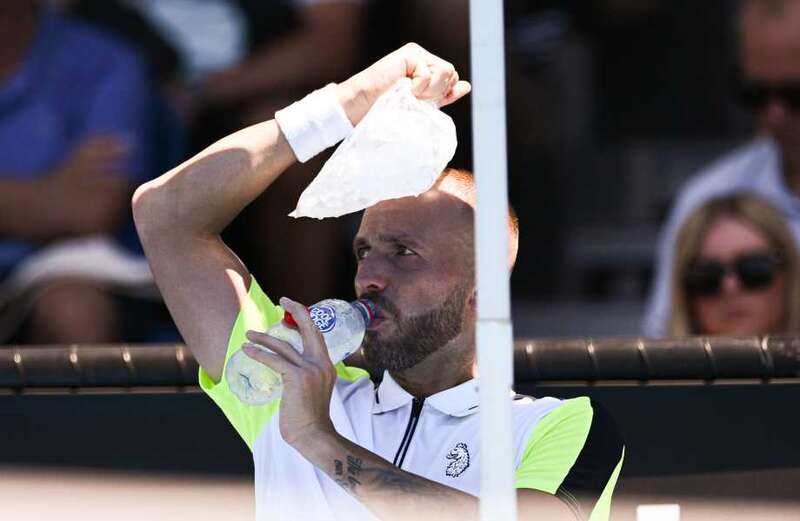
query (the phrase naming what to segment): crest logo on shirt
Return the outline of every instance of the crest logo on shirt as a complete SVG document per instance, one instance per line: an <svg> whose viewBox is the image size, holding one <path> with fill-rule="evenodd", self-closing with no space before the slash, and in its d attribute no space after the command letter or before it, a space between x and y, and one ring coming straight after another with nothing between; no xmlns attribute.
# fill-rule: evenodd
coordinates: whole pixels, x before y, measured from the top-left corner
<svg viewBox="0 0 800 521"><path fill-rule="evenodd" d="M466 443L460 442L446 455L446 459L451 460L446 469L446 475L454 478L460 475L469 467L470 461L470 456Z"/></svg>
<svg viewBox="0 0 800 521"><path fill-rule="evenodd" d="M332 330L336 324L336 312L332 307L324 305L311 307L309 311L311 320L314 324L322 333L326 333Z"/></svg>

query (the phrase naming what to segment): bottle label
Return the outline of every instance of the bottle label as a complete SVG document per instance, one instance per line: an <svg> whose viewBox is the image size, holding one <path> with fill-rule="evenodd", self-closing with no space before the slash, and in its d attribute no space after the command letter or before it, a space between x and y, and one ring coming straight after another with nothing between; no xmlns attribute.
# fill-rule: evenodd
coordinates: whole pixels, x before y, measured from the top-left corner
<svg viewBox="0 0 800 521"><path fill-rule="evenodd" d="M327 333L334 329L336 322L336 312L331 306L320 305L322 306L312 306L309 311L311 320L318 329L323 333Z"/></svg>

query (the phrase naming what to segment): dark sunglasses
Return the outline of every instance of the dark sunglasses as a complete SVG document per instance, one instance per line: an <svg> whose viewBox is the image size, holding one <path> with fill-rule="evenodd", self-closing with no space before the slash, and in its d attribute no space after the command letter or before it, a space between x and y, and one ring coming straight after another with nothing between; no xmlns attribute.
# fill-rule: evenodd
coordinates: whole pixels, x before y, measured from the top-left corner
<svg viewBox="0 0 800 521"><path fill-rule="evenodd" d="M800 112L800 82L793 82L774 84L763 82L747 80L739 84L739 96L742 102L747 106L756 110L761 110L773 99L779 100L785 107L794 112Z"/></svg>
<svg viewBox="0 0 800 521"><path fill-rule="evenodd" d="M726 274L731 273L736 276L741 286L748 290L755 290L764 288L770 285L778 272L782 267L782 261L777 255L768 253L752 253L741 255L727 263L717 261L697 259L691 262L687 267L684 278L684 286L689 296L711 296L719 293L722 285L722 281Z"/></svg>

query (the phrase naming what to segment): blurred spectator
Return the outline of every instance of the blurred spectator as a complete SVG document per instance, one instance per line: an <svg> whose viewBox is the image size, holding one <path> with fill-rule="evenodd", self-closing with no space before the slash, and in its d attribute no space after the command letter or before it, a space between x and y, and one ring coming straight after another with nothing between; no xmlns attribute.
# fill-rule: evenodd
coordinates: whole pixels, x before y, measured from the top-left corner
<svg viewBox="0 0 800 521"><path fill-rule="evenodd" d="M711 198L740 191L753 191L763 196L779 208L787 218L796 238L800 237L800 106L800 63L795 56L800 45L800 0L746 0L739 15L741 86L742 99L756 110L760 128L759 136L750 143L736 150L709 167L684 187L661 234L655 279L644 324L645 334L657 337L666 333L670 300L669 273L677 230L693 210Z"/></svg>
<svg viewBox="0 0 800 521"><path fill-rule="evenodd" d="M268 26L265 20L260 20L261 27L250 24L251 48L244 60L230 67L216 70L199 82L200 101L207 106L232 105L242 106L243 123L262 121L273 116L277 97L292 99L326 82L340 81L357 68L360 54L360 32L363 16L363 0L295 0L271 3L293 7L290 15L273 9L273 13L266 13L262 2L241 2L245 13L252 17L272 14L279 18ZM268 30L271 35L257 34Z"/></svg>
<svg viewBox="0 0 800 521"><path fill-rule="evenodd" d="M136 50L147 66L150 78L162 85L178 81L182 65L177 51L170 42L166 40L156 27L137 8L137 1L131 2L124 0L58 0L55 4L59 11L67 13L123 40ZM52 4L54 0L48 0Z"/></svg>
<svg viewBox="0 0 800 521"><path fill-rule="evenodd" d="M695 209L683 224L678 234L671 279L672 301L668 332L671 336L701 335L758 335L800 331L800 260L795 240L780 211L760 197L746 192L712 200Z"/></svg>
<svg viewBox="0 0 800 521"><path fill-rule="evenodd" d="M188 158L187 129L171 99L176 85L181 83L183 65L178 52L153 23L138 10L142 3L138 0L57 0L58 9L93 26L107 34L111 34L124 41L141 59L147 70L147 76L151 84L151 95L147 98L148 128L145 145L150 161L148 172L160 174Z"/></svg>
<svg viewBox="0 0 800 521"><path fill-rule="evenodd" d="M182 65L180 82L174 82L171 89L172 100L191 130L193 150L200 149L237 129L274 117L274 113L326 82L339 81L355 72L361 61L360 38L367 0L126 0L119 2L139 13L176 51ZM345 243L341 220L297 220L288 217L302 190L320 169L325 156L293 167L292 175L282 177L269 192L258 198L225 232L225 236L271 294L282 295L292 292L300 301L313 302L334 294L353 291L350 286L342 286L342 270L349 269L350 247ZM298 287L293 277L298 272L304 272L304 283Z"/></svg>
<svg viewBox="0 0 800 521"><path fill-rule="evenodd" d="M151 172L146 142L149 92L145 71L138 58L121 43L89 27L51 12L34 0L6 0L0 3L0 341L44 343L111 342L120 340L122 316L115 294L152 292L152 279L134 232L128 204L133 188L148 178Z"/></svg>

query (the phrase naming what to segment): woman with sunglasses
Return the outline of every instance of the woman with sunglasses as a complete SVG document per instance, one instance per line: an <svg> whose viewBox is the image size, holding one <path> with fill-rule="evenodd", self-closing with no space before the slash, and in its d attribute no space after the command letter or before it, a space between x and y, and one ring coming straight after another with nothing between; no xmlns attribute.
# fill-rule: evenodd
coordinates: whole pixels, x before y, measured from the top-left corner
<svg viewBox="0 0 800 521"><path fill-rule="evenodd" d="M695 210L680 229L675 247L675 258L672 269L672 304L668 331L671 336L702 335L757 335L800 331L800 257L792 234L781 213L766 201L750 193L741 193L712 200Z"/></svg>

